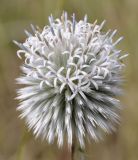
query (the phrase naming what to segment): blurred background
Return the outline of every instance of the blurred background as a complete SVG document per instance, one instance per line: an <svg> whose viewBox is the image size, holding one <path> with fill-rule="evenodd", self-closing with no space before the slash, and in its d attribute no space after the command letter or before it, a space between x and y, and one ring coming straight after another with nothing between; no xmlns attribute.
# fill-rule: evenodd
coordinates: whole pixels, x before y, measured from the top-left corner
<svg viewBox="0 0 138 160"><path fill-rule="evenodd" d="M24 33L24 29L30 30L30 23L35 24L42 27L48 23L48 16L52 13L54 17L59 17L63 10L67 11L71 17L73 11L76 15L78 20L82 18L86 13L88 16L89 22L93 22L96 18L100 24L105 18L107 21L105 31L110 28L113 29L118 29L118 36L124 36L124 39L119 46L124 52L128 52L129 56L125 62L126 66L125 76L127 80L124 86L125 92L124 96L121 99L125 109L122 112L122 123L118 130L117 134L106 136L104 141L97 144L93 143L88 145L86 151L86 156L87 160L138 160L138 84L138 31L138 0L0 0L0 160L69 160L70 153L67 150L66 146L62 149L57 149L56 143L52 145L49 145L45 142L40 141L40 139L35 140L31 133L28 132L24 122L18 118L19 113L16 110L18 102L13 99L16 97L16 90L18 87L15 83L15 78L20 75L20 71L19 67L22 61L18 59L16 55L17 47L12 42L13 39L22 42L26 37Z"/></svg>

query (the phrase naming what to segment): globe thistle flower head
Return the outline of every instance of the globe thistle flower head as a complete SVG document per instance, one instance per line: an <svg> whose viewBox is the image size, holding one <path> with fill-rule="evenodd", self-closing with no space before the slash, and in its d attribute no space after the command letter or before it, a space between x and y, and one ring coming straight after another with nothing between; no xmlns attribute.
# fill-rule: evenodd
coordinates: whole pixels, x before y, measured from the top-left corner
<svg viewBox="0 0 138 160"><path fill-rule="evenodd" d="M72 145L73 137L75 137L81 147L85 147L85 139L89 139L100 140L102 131L109 133L115 131L116 126L119 122L119 114L120 106L119 101L117 98L121 92L120 86L122 81L121 73L124 66L122 60L126 55L121 56L121 51L116 48L116 46L122 39L122 37L114 42L112 37L115 35L116 31L104 33L102 30L105 21L98 25L94 22L93 24L87 22L87 15L84 19L77 22L73 13L72 20L69 20L65 11L60 18L62 19L54 19L51 15L49 18L49 25L45 26L42 31L37 27L31 26L32 28L33 34L25 31L28 37L23 43L15 42L21 49L16 52L20 59L22 54L25 56L25 61L21 68L23 73L21 77L17 79L17 83L25 85L20 89L18 91L18 98L20 101L18 108L21 112L21 118L25 118L29 128L32 129L34 134L48 140L51 144L57 137L58 145L62 146L65 138L70 147Z"/></svg>

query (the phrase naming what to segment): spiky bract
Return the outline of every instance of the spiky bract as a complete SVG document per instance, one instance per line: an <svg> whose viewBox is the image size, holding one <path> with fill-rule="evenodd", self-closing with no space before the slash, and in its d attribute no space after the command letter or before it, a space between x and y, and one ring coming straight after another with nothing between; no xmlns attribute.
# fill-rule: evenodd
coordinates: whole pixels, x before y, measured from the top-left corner
<svg viewBox="0 0 138 160"><path fill-rule="evenodd" d="M84 20L76 21L74 13L72 17L73 21L67 19L67 13L63 13L60 19L54 20L52 16L49 17L50 26L45 26L41 32L37 27L32 26L33 35L25 30L28 37L24 43L19 43L15 42L21 49L17 53L20 58L22 53L25 55L25 62L21 68L23 72L22 76L17 79L18 83L25 85L20 89L18 91L18 97L21 101L18 109L21 110L21 117L25 119L30 129L33 129L34 134L37 136L41 136L51 142L53 142L56 137L60 147L63 143L65 136L70 147L72 145L73 137L76 137L81 147L84 147L85 143L85 138L97 140L101 137L101 132L102 130L109 133L115 130L115 126L119 123L119 107L120 109L119 100L115 99L121 93L120 86L122 79L121 75L122 67L124 66L121 60L125 57L120 55L121 51L116 49L116 45L123 37L119 38L117 41L113 42L113 37L116 31L104 33L101 30L104 24L98 25L94 22L93 24L87 22L87 16L84 17Z"/></svg>

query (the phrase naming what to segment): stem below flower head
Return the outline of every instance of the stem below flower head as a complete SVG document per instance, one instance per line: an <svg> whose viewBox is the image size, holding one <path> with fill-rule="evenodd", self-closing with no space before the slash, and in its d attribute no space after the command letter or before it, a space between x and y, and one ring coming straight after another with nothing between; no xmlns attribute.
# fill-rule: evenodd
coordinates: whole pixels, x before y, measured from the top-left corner
<svg viewBox="0 0 138 160"><path fill-rule="evenodd" d="M71 149L71 160L75 160L75 155L76 145L75 140L72 144ZM83 149L79 147L77 150L80 158L80 160L85 160L85 154Z"/></svg>
<svg viewBox="0 0 138 160"><path fill-rule="evenodd" d="M83 149L82 148L78 148L78 149L80 156L80 160L85 160L85 154Z"/></svg>

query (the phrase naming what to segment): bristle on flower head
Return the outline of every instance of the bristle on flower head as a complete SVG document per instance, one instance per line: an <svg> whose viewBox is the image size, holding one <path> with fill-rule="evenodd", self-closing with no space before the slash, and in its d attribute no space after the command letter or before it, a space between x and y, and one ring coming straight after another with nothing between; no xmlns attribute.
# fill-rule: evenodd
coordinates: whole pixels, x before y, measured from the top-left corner
<svg viewBox="0 0 138 160"><path fill-rule="evenodd" d="M23 84L26 86L18 90L18 98L21 102L18 108L21 112L21 117L25 119L30 129L32 129L36 136L40 136L47 139L51 144L56 137L59 145L61 147L65 136L70 147L72 145L73 137L76 137L81 148L85 146L85 139L93 139L97 141L101 138L101 132L102 130L108 133L115 131L116 126L119 122L119 111L120 107L119 102L116 98L121 92L120 86L122 81L121 71L124 65L121 60L126 56L122 56L120 51L115 47L123 38L119 38L117 41L113 42L113 37L116 31L105 33L101 31L105 22L105 21L98 25L95 23L92 24L87 22L87 15L84 19L77 22L73 13L72 20L69 20L66 11L61 15L61 19L54 19L52 15L49 18L49 26L45 26L43 30L39 31L35 26L31 25L34 35L26 31L25 32L28 37L24 43L15 42L21 49L16 52L21 59L23 53L25 57L25 62L22 66L23 75L19 78L17 80L19 84Z"/></svg>

